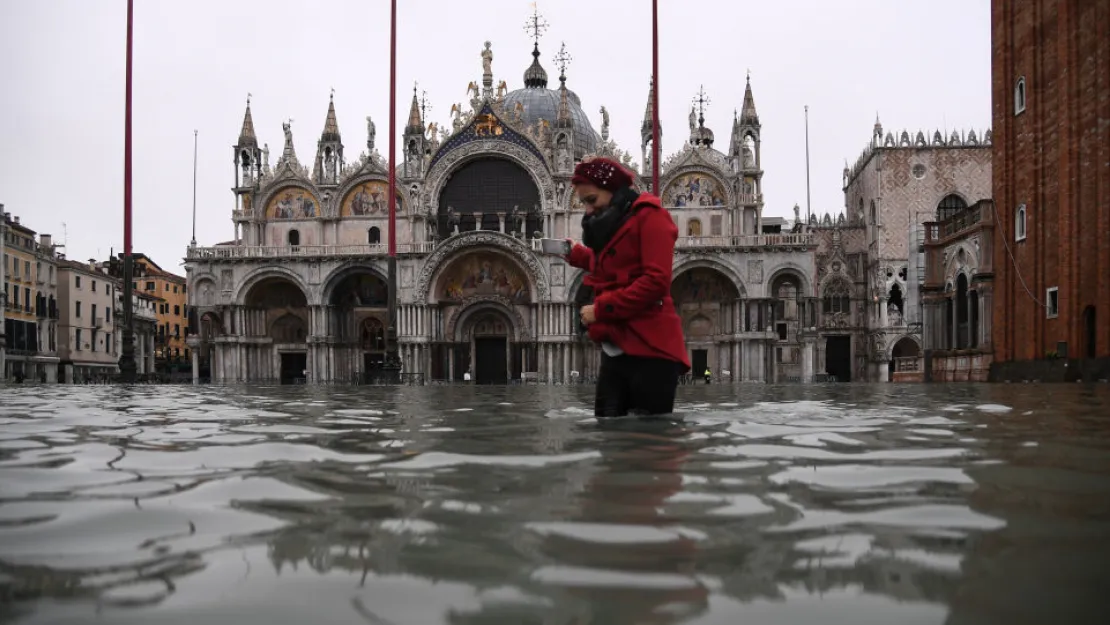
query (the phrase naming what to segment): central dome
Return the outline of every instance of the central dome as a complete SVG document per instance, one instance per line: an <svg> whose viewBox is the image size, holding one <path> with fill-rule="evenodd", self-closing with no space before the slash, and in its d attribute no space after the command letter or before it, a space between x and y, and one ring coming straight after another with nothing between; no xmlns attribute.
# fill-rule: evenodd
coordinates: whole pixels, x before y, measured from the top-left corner
<svg viewBox="0 0 1110 625"><path fill-rule="evenodd" d="M561 90L547 88L547 77L546 72L539 63L538 45L532 53L534 61L524 74L525 87L508 93L503 97L503 110L513 111L519 101L523 110L522 119L524 124L530 128L539 123L541 119L547 120L548 124L554 127L557 117L561 100ZM574 155L576 160L596 151L600 141L600 137L591 124L586 113L582 110L579 96L567 88L568 106L572 123L574 146Z"/></svg>

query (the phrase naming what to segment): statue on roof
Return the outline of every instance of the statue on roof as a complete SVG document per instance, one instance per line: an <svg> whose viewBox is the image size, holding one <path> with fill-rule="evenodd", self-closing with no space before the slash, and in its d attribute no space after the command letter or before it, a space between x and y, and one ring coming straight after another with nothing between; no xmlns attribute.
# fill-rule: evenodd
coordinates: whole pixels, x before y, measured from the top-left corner
<svg viewBox="0 0 1110 625"><path fill-rule="evenodd" d="M492 67L493 54L491 48L491 42L487 41L485 43L485 48L481 53L484 75L492 75Z"/></svg>

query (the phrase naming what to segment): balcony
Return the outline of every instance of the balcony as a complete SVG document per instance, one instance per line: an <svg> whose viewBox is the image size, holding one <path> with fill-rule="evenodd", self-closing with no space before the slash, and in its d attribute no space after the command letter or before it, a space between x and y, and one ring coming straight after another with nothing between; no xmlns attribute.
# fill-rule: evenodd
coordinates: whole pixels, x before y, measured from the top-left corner
<svg viewBox="0 0 1110 625"><path fill-rule="evenodd" d="M388 256L388 245L384 243L357 245L310 245L288 246L227 246L190 248L187 252L186 261L217 260L328 257ZM412 244L400 244L396 245L398 254L419 254L431 252L436 245L432 241Z"/></svg>
<svg viewBox="0 0 1110 625"><path fill-rule="evenodd" d="M721 236L679 237L676 244L676 249L683 250L714 248L718 249L733 248L769 248L782 247L786 248L811 247L816 245L815 233L792 233L785 234L745 235Z"/></svg>

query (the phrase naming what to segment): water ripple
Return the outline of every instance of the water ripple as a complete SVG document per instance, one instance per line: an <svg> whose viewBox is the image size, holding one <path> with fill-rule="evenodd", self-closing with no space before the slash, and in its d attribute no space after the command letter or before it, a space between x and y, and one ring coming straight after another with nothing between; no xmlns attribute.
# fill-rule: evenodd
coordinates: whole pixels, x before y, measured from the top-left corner
<svg viewBox="0 0 1110 625"><path fill-rule="evenodd" d="M607 625L773 623L1101 624L1110 549L1110 398L1105 386L732 386L681 387L680 413L675 419L594 421L589 387L253 388L7 387L0 403L0 601L20 623L281 622L405 624L595 623Z"/></svg>

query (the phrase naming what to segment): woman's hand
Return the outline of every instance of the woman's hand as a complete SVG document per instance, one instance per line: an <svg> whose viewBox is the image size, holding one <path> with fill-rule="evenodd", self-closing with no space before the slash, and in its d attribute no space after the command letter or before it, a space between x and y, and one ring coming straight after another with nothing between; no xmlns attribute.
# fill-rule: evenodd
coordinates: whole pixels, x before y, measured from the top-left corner
<svg viewBox="0 0 1110 625"><path fill-rule="evenodd" d="M596 318L594 312L594 305L590 304L582 307L580 311L580 317L583 324L587 326L595 322Z"/></svg>

